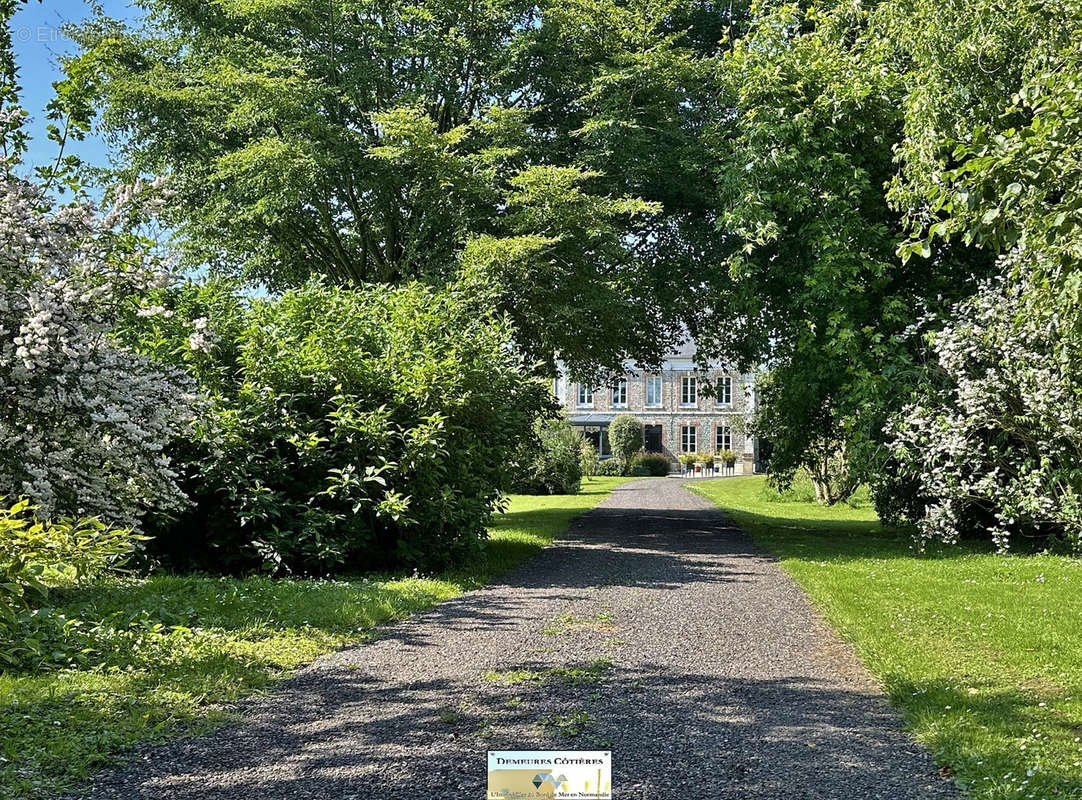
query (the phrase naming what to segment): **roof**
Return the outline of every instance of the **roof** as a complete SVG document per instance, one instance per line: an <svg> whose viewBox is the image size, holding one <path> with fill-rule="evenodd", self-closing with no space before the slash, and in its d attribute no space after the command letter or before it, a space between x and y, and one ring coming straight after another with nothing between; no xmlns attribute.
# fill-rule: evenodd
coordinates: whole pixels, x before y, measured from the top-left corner
<svg viewBox="0 0 1082 800"><path fill-rule="evenodd" d="M696 345L692 339L688 338L678 345L670 352L666 354L666 358L694 359L697 351Z"/></svg>
<svg viewBox="0 0 1082 800"><path fill-rule="evenodd" d="M591 413L589 414L574 414L569 417L569 422L573 425L606 425L612 421L616 415L604 413Z"/></svg>

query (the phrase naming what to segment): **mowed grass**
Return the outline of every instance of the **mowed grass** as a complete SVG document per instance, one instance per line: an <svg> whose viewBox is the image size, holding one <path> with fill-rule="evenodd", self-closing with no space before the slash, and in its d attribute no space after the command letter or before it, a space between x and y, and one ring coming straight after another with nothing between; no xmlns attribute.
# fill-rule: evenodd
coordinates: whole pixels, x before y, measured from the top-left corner
<svg viewBox="0 0 1082 800"><path fill-rule="evenodd" d="M391 577L350 580L308 580L160 575L145 579L113 579L96 586L56 593L53 599L69 619L101 621L92 638L98 646L89 668L0 676L0 798L38 800L72 787L96 768L137 744L203 731L227 718L221 704L264 690L296 668L333 649L366 640L374 626L411 615L484 583L540 551L565 530L572 519L596 505L626 478L594 478L579 495L542 497L512 496L508 510L493 522L485 566L434 577Z"/></svg>
<svg viewBox="0 0 1082 800"><path fill-rule="evenodd" d="M777 555L783 568L798 581L832 624L853 646L902 712L913 734L933 751L940 766L979 800L1082 798L1082 559L1044 554L998 556L983 546L940 547L924 555L913 552L908 532L881 527L868 500L827 508L812 503L776 501L760 476L695 483L692 489L720 506L763 547Z"/></svg>

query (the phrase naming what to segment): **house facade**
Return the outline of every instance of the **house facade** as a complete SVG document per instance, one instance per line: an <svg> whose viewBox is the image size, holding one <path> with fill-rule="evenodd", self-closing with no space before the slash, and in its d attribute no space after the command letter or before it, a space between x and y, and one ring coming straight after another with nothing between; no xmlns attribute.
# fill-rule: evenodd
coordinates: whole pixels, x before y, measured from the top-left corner
<svg viewBox="0 0 1082 800"><path fill-rule="evenodd" d="M757 441L746 433L756 400L752 377L718 366L703 371L696 366L693 347L689 346L668 356L657 372L629 370L610 385L595 387L573 381L562 375L554 380L554 391L571 424L596 446L602 457L611 456L606 428L617 415L629 414L642 421L644 428L644 448L647 452L660 453L675 461L681 453L713 453L730 450L737 454L737 471L752 473L758 460Z"/></svg>

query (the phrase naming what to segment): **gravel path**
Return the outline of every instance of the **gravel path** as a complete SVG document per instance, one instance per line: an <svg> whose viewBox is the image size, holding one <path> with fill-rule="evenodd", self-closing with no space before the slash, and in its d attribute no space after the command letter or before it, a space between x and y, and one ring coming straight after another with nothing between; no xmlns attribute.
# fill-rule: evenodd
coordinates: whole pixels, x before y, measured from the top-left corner
<svg viewBox="0 0 1082 800"><path fill-rule="evenodd" d="M101 774L89 788L92 798L156 798L161 800L319 798L438 798L480 800L485 796L486 749L612 749L614 796L622 800L714 800L718 798L836 798L844 800L958 797L952 786L937 775L931 758L901 732L900 722L849 650L819 621L802 592L707 501L687 492L677 479L629 482L573 526L567 537L495 585L475 591L384 631L378 641L321 658L274 695L245 704L243 721L202 737L151 749L119 770Z"/></svg>

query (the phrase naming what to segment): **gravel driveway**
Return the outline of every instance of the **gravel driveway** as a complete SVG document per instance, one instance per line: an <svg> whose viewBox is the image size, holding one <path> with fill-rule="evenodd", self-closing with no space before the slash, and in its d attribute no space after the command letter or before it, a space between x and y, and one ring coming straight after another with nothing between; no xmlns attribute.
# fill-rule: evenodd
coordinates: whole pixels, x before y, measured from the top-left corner
<svg viewBox="0 0 1082 800"><path fill-rule="evenodd" d="M378 641L323 657L273 695L244 704L243 721L205 736L147 750L118 771L102 773L89 788L92 798L222 799L328 798L334 800L416 798L483 799L487 749L611 749L614 796L623 800L750 798L836 798L844 800L957 797L950 783L938 777L932 759L901 732L900 721L848 649L821 623L798 587L705 500L686 491L677 479L660 479L627 483L596 509L578 520L564 539L500 582L385 629Z"/></svg>

